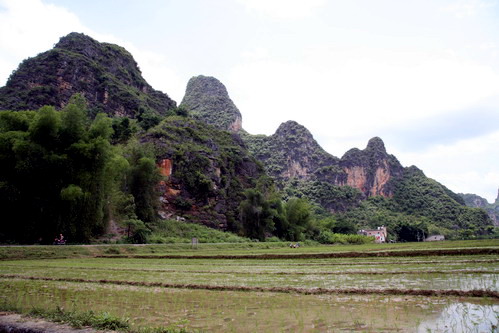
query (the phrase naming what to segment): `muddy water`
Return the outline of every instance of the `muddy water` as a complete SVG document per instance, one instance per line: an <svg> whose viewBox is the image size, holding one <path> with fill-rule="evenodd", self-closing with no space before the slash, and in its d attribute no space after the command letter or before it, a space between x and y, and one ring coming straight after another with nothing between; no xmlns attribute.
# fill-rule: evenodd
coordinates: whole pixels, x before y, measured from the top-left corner
<svg viewBox="0 0 499 333"><path fill-rule="evenodd" d="M242 332L350 332L354 331L385 332L434 332L490 332L498 323L499 301L476 298L432 297L369 295L342 296L332 295L305 295L250 292L210 291L106 285L97 284L42 281L0 280L0 303L14 301L16 306L28 309L35 305L47 308L59 306L67 310L84 311L108 312L114 315L128 318L136 326L160 327L170 325L205 331Z"/></svg>

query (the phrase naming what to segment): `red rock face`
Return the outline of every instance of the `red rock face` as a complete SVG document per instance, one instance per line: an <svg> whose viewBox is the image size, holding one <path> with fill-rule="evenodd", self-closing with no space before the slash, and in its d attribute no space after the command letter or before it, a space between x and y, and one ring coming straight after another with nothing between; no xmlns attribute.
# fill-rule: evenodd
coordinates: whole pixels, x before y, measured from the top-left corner
<svg viewBox="0 0 499 333"><path fill-rule="evenodd" d="M347 175L347 179L345 184L338 184L341 185L347 185L358 189L364 193L369 196L374 196L378 195L385 196L391 196L391 194L385 190L385 186L391 178L391 176L387 161L383 160L380 165L375 171L373 180L371 185L370 182L369 184L367 171L365 167L361 166L346 167L344 170Z"/></svg>
<svg viewBox="0 0 499 333"><path fill-rule="evenodd" d="M344 170L347 174L347 181L345 185L347 185L356 188L365 193L366 189L366 185L367 179L365 168L360 166L356 166L349 168L345 168Z"/></svg>
<svg viewBox="0 0 499 333"><path fill-rule="evenodd" d="M391 177L387 162L385 159L382 163L384 167L380 167L376 169L374 180L373 184L370 190L370 196L382 195L383 196L388 196L388 195L385 191L385 185L387 184Z"/></svg>
<svg viewBox="0 0 499 333"><path fill-rule="evenodd" d="M289 158L287 162L288 164L288 168L283 172L281 176L287 178L305 178L309 175L307 166L302 166L299 161L295 161L290 159Z"/></svg>
<svg viewBox="0 0 499 333"><path fill-rule="evenodd" d="M169 177L172 173L172 165L173 167L172 160L170 159L162 159L159 164L160 172L162 176Z"/></svg>

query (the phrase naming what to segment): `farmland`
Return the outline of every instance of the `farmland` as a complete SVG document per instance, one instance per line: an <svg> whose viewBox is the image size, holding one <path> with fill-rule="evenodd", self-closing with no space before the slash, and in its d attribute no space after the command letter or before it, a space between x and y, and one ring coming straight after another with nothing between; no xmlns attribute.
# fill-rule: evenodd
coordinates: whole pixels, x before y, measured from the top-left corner
<svg viewBox="0 0 499 333"><path fill-rule="evenodd" d="M305 246L293 250L283 244L249 244L219 245L203 244L196 248L181 244L137 247L112 245L97 247L0 247L0 304L5 311L29 312L35 308L83 313L90 310L124 319L129 325L128 330L167 327L173 330L254 332L277 331L380 331L413 332L493 331L497 329L499 312L499 241L479 241L348 246Z"/></svg>

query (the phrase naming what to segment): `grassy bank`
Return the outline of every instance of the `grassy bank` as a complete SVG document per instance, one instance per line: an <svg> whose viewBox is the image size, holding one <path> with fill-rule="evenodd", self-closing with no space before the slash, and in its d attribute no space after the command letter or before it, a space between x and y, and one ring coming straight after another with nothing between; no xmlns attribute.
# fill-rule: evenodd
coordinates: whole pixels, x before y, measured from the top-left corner
<svg viewBox="0 0 499 333"><path fill-rule="evenodd" d="M340 253L347 252L370 253L388 251L419 251L442 250L477 249L499 249L499 240L477 240L455 241L410 243L382 244L342 245L321 245L301 243L299 248L289 248L289 242L270 242L222 243L201 243L195 246L188 243L134 245L124 244L75 245L53 246L0 246L0 260L15 259L69 258L82 258L99 256L120 255L132 256L137 255L167 255L186 256L209 255L213 256L264 255L273 255L280 254L287 255Z"/></svg>

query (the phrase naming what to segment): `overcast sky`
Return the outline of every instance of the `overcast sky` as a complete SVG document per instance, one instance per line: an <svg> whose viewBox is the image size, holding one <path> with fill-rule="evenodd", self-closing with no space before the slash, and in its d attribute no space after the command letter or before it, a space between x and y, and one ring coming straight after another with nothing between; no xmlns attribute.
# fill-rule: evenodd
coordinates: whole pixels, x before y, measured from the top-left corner
<svg viewBox="0 0 499 333"><path fill-rule="evenodd" d="M0 86L4 85L8 77L23 59L49 49L63 36L73 31L85 33L100 41L120 44L132 53L149 83L156 89L164 91L180 104L189 78L199 74L213 76L224 83L243 116L243 128L254 134L272 134L283 121L294 120L307 127L322 146L331 154L340 157L351 147L364 148L372 136L383 138L388 151L398 157L404 166L416 165L430 176L456 192L476 193L492 201L496 198L499 185L499 0L302 0L97 0L0 0Z"/></svg>

